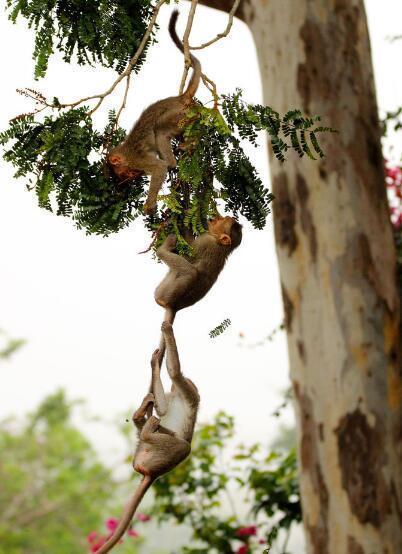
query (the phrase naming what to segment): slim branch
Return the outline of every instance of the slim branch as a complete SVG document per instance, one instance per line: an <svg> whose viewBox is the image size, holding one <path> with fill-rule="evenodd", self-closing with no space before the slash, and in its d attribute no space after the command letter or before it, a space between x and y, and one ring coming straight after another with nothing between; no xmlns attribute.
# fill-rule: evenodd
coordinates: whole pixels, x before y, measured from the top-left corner
<svg viewBox="0 0 402 554"><path fill-rule="evenodd" d="M183 37L184 56L185 60L185 65L180 86L179 93L182 94L183 92L189 68L191 65L190 51L189 42L189 37L193 23L196 7L197 9L198 0L191 0L191 6L189 14L185 31Z"/></svg>
<svg viewBox="0 0 402 554"><path fill-rule="evenodd" d="M167 2L167 0L159 0L155 7L147 29L136 52L129 62L126 68L105 92L98 94L85 97L71 103L62 103L56 106L48 102L44 98L40 100L41 103L51 108L66 108L68 107L73 108L83 103L91 100L98 99L98 101L94 108L88 112L88 115L92 115L99 107L102 103L104 99L112 93L120 82L131 74L133 68L137 62L145 47L156 21L161 6ZM125 104L126 97L128 90L128 83L126 86L126 93L123 102Z"/></svg>
<svg viewBox="0 0 402 554"><path fill-rule="evenodd" d="M226 28L223 32L218 34L215 38L209 41L198 46L190 46L190 50L197 50L205 48L225 37L228 36L229 33L233 24L234 15L236 12L241 0L235 0L233 5L229 13L228 22Z"/></svg>

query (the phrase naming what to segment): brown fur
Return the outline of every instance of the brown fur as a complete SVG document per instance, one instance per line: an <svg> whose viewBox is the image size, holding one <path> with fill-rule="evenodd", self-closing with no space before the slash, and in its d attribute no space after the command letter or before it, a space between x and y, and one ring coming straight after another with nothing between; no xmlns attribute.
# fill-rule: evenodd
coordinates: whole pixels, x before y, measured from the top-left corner
<svg viewBox="0 0 402 554"><path fill-rule="evenodd" d="M234 218L218 216L208 223L208 231L195 239L192 245L193 249L193 255L189 260L172 252L176 244L176 235L169 235L157 252L158 257L168 265L169 269L168 273L155 290L155 299L158 304L165 308L165 321L173 323L177 311L193 305L205 296L214 284L223 268L230 253L242 242L242 227ZM162 335L159 348L159 363L162 364L165 348L164 338Z"/></svg>
<svg viewBox="0 0 402 554"><path fill-rule="evenodd" d="M230 253L240 244L242 236L241 226L231 217L219 217L209 223L209 231L199 236L193 243L193 258L185 259L172 252L176 241L174 235L170 235L156 253L169 267L169 271L155 291L155 298L157 303L175 312L194 304L204 297L214 284L223 268Z"/></svg>
<svg viewBox="0 0 402 554"><path fill-rule="evenodd" d="M162 332L166 344L167 354L167 369L172 382L171 393L165 395L160 376L159 351L154 352L151 360L152 376L150 391L144 398L140 407L133 415L133 421L138 430L139 440L134 457L133 465L135 470L144 476L141 482L130 501L116 530L106 543L98 550L98 554L104 554L110 551L119 541L127 529L141 500L155 479L173 469L189 455L191 450L191 441L193 436L200 399L197 389L193 382L183 376L172 326L165 321L162 325ZM176 423L176 430L165 427L160 423L166 418ZM145 417L150 406L155 408L161 420L154 416ZM176 414L175 409L179 403L183 408Z"/></svg>
<svg viewBox="0 0 402 554"><path fill-rule="evenodd" d="M183 133L182 124L187 109L190 105L200 82L201 70L200 62L191 54L193 73L186 91L181 95L160 100L145 109L123 143L111 150L108 155L108 163L117 177L122 181L133 179L144 173L151 176L150 188L144 209L147 213L152 212L155 208L159 191L166 177L168 169L176 167L176 161L171 144L171 139ZM175 28L179 12L175 10L172 14L169 25L169 31L173 41L182 52L183 46L177 35Z"/></svg>

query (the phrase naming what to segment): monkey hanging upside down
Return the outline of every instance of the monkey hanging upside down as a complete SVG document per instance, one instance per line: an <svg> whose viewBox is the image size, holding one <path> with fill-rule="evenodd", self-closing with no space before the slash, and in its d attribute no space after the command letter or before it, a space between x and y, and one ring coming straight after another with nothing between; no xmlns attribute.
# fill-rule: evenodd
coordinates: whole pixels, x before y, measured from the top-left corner
<svg viewBox="0 0 402 554"><path fill-rule="evenodd" d="M150 186L148 196L144 206L144 211L151 214L155 208L158 194L166 177L169 168L176 168L176 161L171 144L171 139L181 134L183 130L181 126L186 111L192 102L200 82L201 68L199 60L195 56L190 55L193 69L193 73L187 88L183 94L161 100L146 108L124 141L108 153L107 160L114 173L120 181L124 181L134 179L144 173L151 176ZM175 29L179 11L175 10L172 14L169 24L169 32L173 41L180 50L184 51L183 45L178 37Z"/></svg>
<svg viewBox="0 0 402 554"><path fill-rule="evenodd" d="M192 440L200 399L197 388L192 381L183 376L181 371L179 357L171 323L163 322L162 331L166 345L167 355L167 369L172 383L171 392L165 395L160 376L159 351L154 352L151 360L152 376L150 391L144 398L140 407L133 415L133 420L139 434L139 441L134 457L133 465L135 470L143 475L143 479L132 497L115 532L102 547L98 550L98 554L104 554L110 551L119 541L127 529L140 502L148 489L157 478L174 468L190 454ZM148 419L146 416L149 406L154 407L160 419L152 415Z"/></svg>

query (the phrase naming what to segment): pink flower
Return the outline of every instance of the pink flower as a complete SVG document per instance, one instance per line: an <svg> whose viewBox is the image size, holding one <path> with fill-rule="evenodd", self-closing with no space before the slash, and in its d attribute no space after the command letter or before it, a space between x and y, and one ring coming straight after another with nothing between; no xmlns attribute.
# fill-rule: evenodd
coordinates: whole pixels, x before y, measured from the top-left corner
<svg viewBox="0 0 402 554"><path fill-rule="evenodd" d="M134 538L139 537L139 535L134 529L130 529L127 531L127 535Z"/></svg>
<svg viewBox="0 0 402 554"><path fill-rule="evenodd" d="M114 532L118 525L119 521L115 518L109 518L106 522L106 528L110 531Z"/></svg>
<svg viewBox="0 0 402 554"><path fill-rule="evenodd" d="M236 554L247 554L249 552L249 548L248 545L242 545L236 552Z"/></svg>
<svg viewBox="0 0 402 554"><path fill-rule="evenodd" d="M266 544L266 540L262 538L260 540L259 538L258 544Z"/></svg>
<svg viewBox="0 0 402 554"><path fill-rule="evenodd" d="M139 521L144 522L146 522L150 520L151 518L149 515L141 513L138 513L136 517Z"/></svg>
<svg viewBox="0 0 402 554"><path fill-rule="evenodd" d="M96 553L105 543L107 539L107 537L100 537L100 538L97 543L92 546L91 549L91 553Z"/></svg>
<svg viewBox="0 0 402 554"><path fill-rule="evenodd" d="M95 542L98 536L98 533L96 531L92 531L92 532L88 534L87 539L88 543L93 544L91 543Z"/></svg>
<svg viewBox="0 0 402 554"><path fill-rule="evenodd" d="M235 534L239 537L245 537L255 535L257 534L257 527L255 526L251 526L247 527L243 527L238 529Z"/></svg>

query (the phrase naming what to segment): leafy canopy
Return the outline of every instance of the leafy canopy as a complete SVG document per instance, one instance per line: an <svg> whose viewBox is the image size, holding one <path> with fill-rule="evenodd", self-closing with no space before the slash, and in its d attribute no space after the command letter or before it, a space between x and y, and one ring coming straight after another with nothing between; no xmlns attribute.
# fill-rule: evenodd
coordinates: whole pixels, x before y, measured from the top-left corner
<svg viewBox="0 0 402 554"><path fill-rule="evenodd" d="M33 55L35 62L35 78L45 77L50 56L54 54L55 49L62 52L64 60L69 64L74 55L80 65L97 63L121 72L140 44L152 12L150 0L7 0L6 5L10 12L8 17L15 23L20 15L27 20L29 26L35 29L35 45ZM145 59L143 55L133 70L137 73Z"/></svg>

